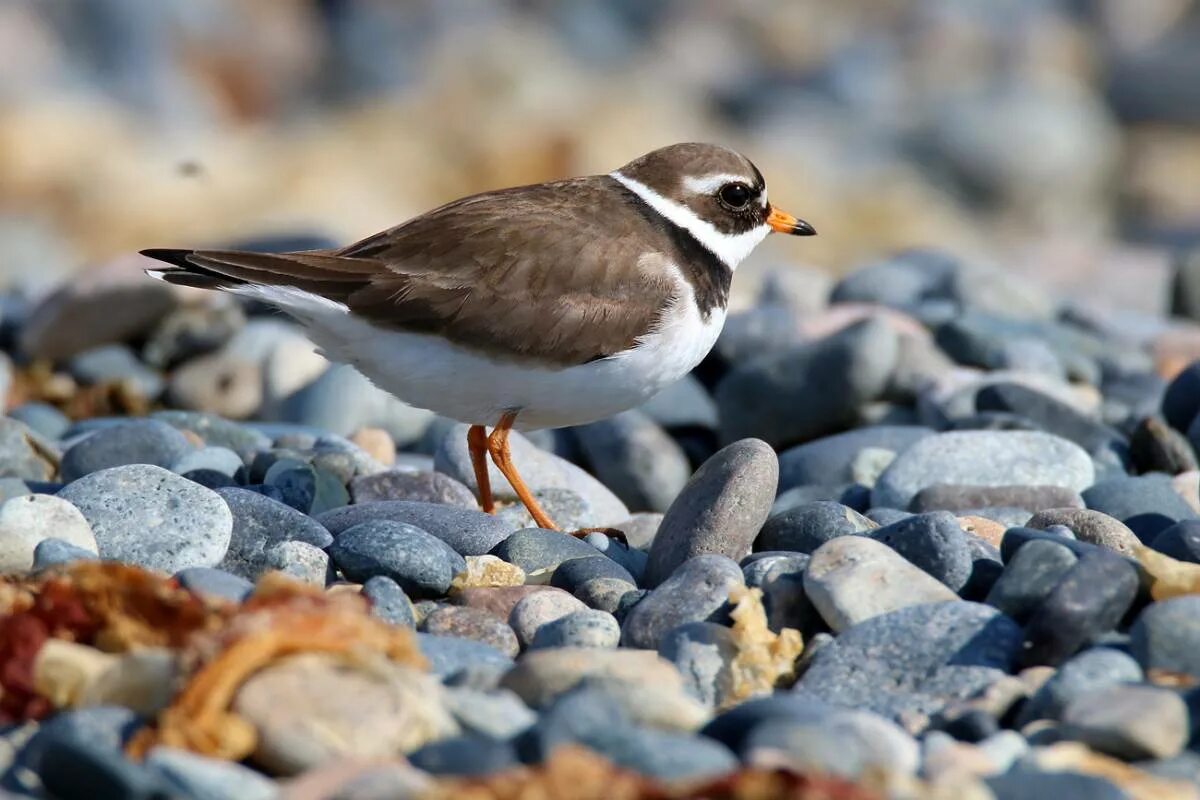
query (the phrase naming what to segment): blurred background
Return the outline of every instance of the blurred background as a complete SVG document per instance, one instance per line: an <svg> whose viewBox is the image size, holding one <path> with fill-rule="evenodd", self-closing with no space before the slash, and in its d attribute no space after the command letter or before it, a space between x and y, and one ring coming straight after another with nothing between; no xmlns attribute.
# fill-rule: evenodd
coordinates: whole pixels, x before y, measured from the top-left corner
<svg viewBox="0 0 1200 800"><path fill-rule="evenodd" d="M1191 0L693 0L0 0L0 280L41 287L141 247L231 244L277 236L303 244L352 241L457 196L485 189L612 169L644 151L675 141L714 140L746 151L768 176L774 201L818 227L817 239L768 243L750 265L792 263L839 274L901 246L931 245L1032 276L1059 290L1105 295L1150 312L1161 305L1169 261L1200 241L1200 4Z"/></svg>

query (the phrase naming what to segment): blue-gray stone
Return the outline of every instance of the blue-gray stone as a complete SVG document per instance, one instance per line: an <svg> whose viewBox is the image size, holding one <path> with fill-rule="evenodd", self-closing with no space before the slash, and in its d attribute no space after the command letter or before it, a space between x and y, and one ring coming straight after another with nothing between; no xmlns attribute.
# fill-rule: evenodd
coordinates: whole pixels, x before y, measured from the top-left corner
<svg viewBox="0 0 1200 800"><path fill-rule="evenodd" d="M562 562L552 575L550 585L570 592L577 598L592 608L615 613L625 595L637 591L637 585L630 573L614 561L602 555L596 554L585 558L577 558Z"/></svg>
<svg viewBox="0 0 1200 800"><path fill-rule="evenodd" d="M214 414L191 411L170 410L157 412L152 415L153 419L159 420L177 429L191 431L203 439L206 445L226 447L237 452L247 464L256 452L267 449L271 446L270 439L256 430L225 419Z"/></svg>
<svg viewBox="0 0 1200 800"><path fill-rule="evenodd" d="M1128 476L1099 482L1083 492L1083 497L1089 508L1102 512L1123 522L1144 542L1150 541L1161 532L1183 519L1195 519L1199 516L1174 489L1168 477L1163 475L1148 475L1138 477Z"/></svg>
<svg viewBox="0 0 1200 800"><path fill-rule="evenodd" d="M361 582L381 574L396 581L409 595L417 597L440 597L445 595L454 576L466 569L466 560L440 539L411 524L384 520L363 522L339 533L329 548L329 553L334 563L350 580Z"/></svg>
<svg viewBox="0 0 1200 800"><path fill-rule="evenodd" d="M783 451L779 455L779 493L798 486L840 486L854 482L856 478L852 468L860 452L867 448L902 452L915 442L934 433L931 428L916 426L876 425L827 436Z"/></svg>
<svg viewBox="0 0 1200 800"><path fill-rule="evenodd" d="M267 552L275 545L285 541L302 541L324 550L332 544L333 536L320 523L292 508L267 496L245 488L229 487L215 490L231 511L233 518L233 527L229 547L219 567L247 579L254 580L267 568Z"/></svg>
<svg viewBox="0 0 1200 800"><path fill-rule="evenodd" d="M621 634L620 626L612 614L594 608L573 612L538 626L529 649L538 649L562 647L614 648L618 645Z"/></svg>
<svg viewBox="0 0 1200 800"><path fill-rule="evenodd" d="M236 602L241 602L254 590L254 584L242 577L221 569L205 567L191 567L176 573L175 578L183 588L199 593L213 595Z"/></svg>
<svg viewBox="0 0 1200 800"><path fill-rule="evenodd" d="M507 524L493 516L479 511L439 504L408 501L380 501L343 507L321 514L317 520L336 537L340 532L360 523L373 520L389 520L411 524L441 539L462 555L483 555L488 553L513 531Z"/></svg>
<svg viewBox="0 0 1200 800"><path fill-rule="evenodd" d="M709 622L695 622L684 624L669 631L661 638L658 650L659 655L674 665L682 676L685 690L698 700L711 708L721 704L731 691L733 683L731 664L738 654L731 630L724 626Z"/></svg>
<svg viewBox="0 0 1200 800"><path fill-rule="evenodd" d="M469 668L494 666L503 669L510 668L513 663L512 659L492 646L476 641L458 637L434 635L426 633L417 633L417 640L421 651L429 663L430 672L443 680Z"/></svg>
<svg viewBox="0 0 1200 800"><path fill-rule="evenodd" d="M1082 652L1065 662L1037 691L1020 709L1017 719L1019 728L1038 719L1059 720L1067 707L1074 699L1094 691L1122 684L1136 684L1144 680L1144 673L1136 660L1126 653L1107 647L1093 647Z"/></svg>
<svg viewBox="0 0 1200 800"><path fill-rule="evenodd" d="M686 455L680 446L658 425L639 411L631 410L606 419L576 427L573 431L587 462L598 479L612 490L631 511L666 511L687 483L692 471Z"/></svg>
<svg viewBox="0 0 1200 800"><path fill-rule="evenodd" d="M123 345L111 344L90 349L73 356L66 365L68 371L76 381L84 385L90 385L114 382L126 382L142 397L152 400L160 395L164 386L163 378L159 373L143 364L129 348Z"/></svg>
<svg viewBox="0 0 1200 800"><path fill-rule="evenodd" d="M957 592L965 586L971 574L973 559L967 537L952 512L936 511L912 516L868 533L869 537L887 545L906 559Z"/></svg>
<svg viewBox="0 0 1200 800"><path fill-rule="evenodd" d="M78 560L95 560L99 558L96 554L58 538L47 538L38 543L34 550L32 569L36 571Z"/></svg>
<svg viewBox="0 0 1200 800"><path fill-rule="evenodd" d="M213 471L234 478L244 473L245 468L241 458L238 454L228 448L219 446L208 446L195 450L191 450L175 461L170 467L175 473L184 474L199 470Z"/></svg>
<svg viewBox="0 0 1200 800"><path fill-rule="evenodd" d="M513 533L493 548L492 554L523 569L527 575L552 575L561 564L572 559L596 557L599 553L595 547L579 539L561 532L535 528L527 528Z"/></svg>
<svg viewBox="0 0 1200 800"><path fill-rule="evenodd" d="M739 755L743 755L747 738L754 729L763 724L774 720L819 721L826 718L836 711L834 707L809 695L799 693L793 694L778 693L767 696L752 698L721 712L698 731L704 736L721 742Z"/></svg>
<svg viewBox="0 0 1200 800"><path fill-rule="evenodd" d="M1021 769L1015 769L1003 774L986 778L984 782L996 800L1029 800L1033 798L1053 798L1057 800L1129 800L1129 795L1114 784L1102 778L1073 772L1040 772Z"/></svg>
<svg viewBox="0 0 1200 800"><path fill-rule="evenodd" d="M192 450L192 446L181 433L165 423L147 419L133 421L99 430L71 447L64 453L60 469L63 480L69 482L106 468L131 464L151 464L169 469L186 453Z"/></svg>
<svg viewBox="0 0 1200 800"><path fill-rule="evenodd" d="M261 773L235 762L205 757L185 750L159 746L150 750L145 759L145 766L173 791L193 800L273 800L281 794L280 786Z"/></svg>
<svg viewBox="0 0 1200 800"><path fill-rule="evenodd" d="M1180 673L1200 678L1200 595L1186 595L1156 602L1143 609L1132 628L1131 651L1144 670L1168 673Z"/></svg>
<svg viewBox="0 0 1200 800"><path fill-rule="evenodd" d="M47 745L56 741L88 742L117 753L143 723L132 710L119 706L95 706L82 709L63 711L42 722L37 731L18 755L19 765L39 773L43 770L41 761Z"/></svg>
<svg viewBox="0 0 1200 800"><path fill-rule="evenodd" d="M1066 547L1056 542L1046 540L1030 542L1018 550L988 594L985 602L1019 622L1024 623L1077 562L1077 557Z"/></svg>
<svg viewBox="0 0 1200 800"><path fill-rule="evenodd" d="M1196 361L1180 371L1167 387L1162 398L1162 413L1168 423L1175 429L1182 432L1187 432L1200 407L1200 361Z"/></svg>
<svg viewBox="0 0 1200 800"><path fill-rule="evenodd" d="M831 501L817 501L798 506L768 519L759 533L754 543L755 550L768 550L789 551L810 554L826 541L841 536L864 533L876 528L876 523L840 503Z"/></svg>
<svg viewBox="0 0 1200 800"><path fill-rule="evenodd" d="M145 766L129 760L123 753L87 740L51 740L47 743L42 754L39 775L46 792L58 800L165 800L173 794L161 777Z"/></svg>
<svg viewBox="0 0 1200 800"><path fill-rule="evenodd" d="M761 588L770 578L782 573L791 573L800 574L806 569L810 559L808 554L785 551L761 551L748 556L742 560L741 565L745 582L748 587Z"/></svg>
<svg viewBox="0 0 1200 800"><path fill-rule="evenodd" d="M730 593L733 588L744 585L741 570L733 560L720 555L711 554L697 556L683 563L662 583L637 604L623 621L622 645L656 650L661 638L666 632L686 622L718 620L724 617Z"/></svg>
<svg viewBox="0 0 1200 800"><path fill-rule="evenodd" d="M1155 550L1177 560L1193 563L1200 563L1200 520L1183 520L1164 530L1152 539L1150 546Z"/></svg>
<svg viewBox="0 0 1200 800"><path fill-rule="evenodd" d="M481 736L467 736L452 737L429 743L407 755L408 761L415 767L433 775L472 777L484 776L519 766L516 750L512 743Z"/></svg>
<svg viewBox="0 0 1200 800"><path fill-rule="evenodd" d="M439 503L477 510L479 506L470 489L450 476L430 470L414 471L397 468L353 478L348 486L354 503L399 500Z"/></svg>
<svg viewBox="0 0 1200 800"><path fill-rule="evenodd" d="M584 537L584 541L624 568L640 583L646 567L648 556L644 551L636 549L611 537L599 532L593 532Z"/></svg>
<svg viewBox="0 0 1200 800"><path fill-rule="evenodd" d="M30 402L21 405L9 411L8 416L23 423L37 434L50 440L58 440L64 435L70 425L70 419L55 407L43 402Z"/></svg>
<svg viewBox="0 0 1200 800"><path fill-rule="evenodd" d="M363 583L362 593L369 601L373 615L393 625L401 627L414 628L416 623L412 602L397 582L386 576L381 575L370 578Z"/></svg>

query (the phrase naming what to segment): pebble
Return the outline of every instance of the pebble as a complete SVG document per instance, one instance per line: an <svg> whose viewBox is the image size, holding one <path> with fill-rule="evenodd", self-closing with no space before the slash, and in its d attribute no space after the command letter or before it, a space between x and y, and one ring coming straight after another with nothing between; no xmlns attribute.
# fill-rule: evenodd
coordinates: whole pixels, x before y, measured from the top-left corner
<svg viewBox="0 0 1200 800"><path fill-rule="evenodd" d="M1093 483L1095 473L1091 458L1082 448L1072 442L1050 434L1036 431L951 431L920 439L898 456L880 477L872 491L873 505L903 509L908 507L914 496L923 489L939 484L966 484L979 486L1050 485L1081 492Z"/></svg>
<svg viewBox="0 0 1200 800"><path fill-rule="evenodd" d="M1158 472L1175 475L1200 468L1195 450L1185 435L1169 426L1161 417L1152 415L1142 419L1133 430L1129 442L1130 460L1138 473Z"/></svg>
<svg viewBox="0 0 1200 800"><path fill-rule="evenodd" d="M981 412L1005 412L1014 413L1034 422L1039 428L1074 442L1090 453L1098 453L1107 450L1123 455L1127 448L1124 438L1119 432L1081 413L1070 405L1031 388L1014 383L999 382L983 387L976 396L976 409Z"/></svg>
<svg viewBox="0 0 1200 800"><path fill-rule="evenodd" d="M531 594L521 599L514 606L508 618L508 623L515 632L518 640L523 647L530 647L538 632L543 626L572 614L588 610L585 604L567 592L551 588L546 591Z"/></svg>
<svg viewBox="0 0 1200 800"><path fill-rule="evenodd" d="M664 515L659 513L644 512L636 514L615 524L613 527L623 532L630 547L639 550L648 551L656 535Z"/></svg>
<svg viewBox="0 0 1200 800"><path fill-rule="evenodd" d="M57 473L59 465L59 456L55 445L19 421L5 417L0 417L0 477L12 477L35 481L48 481Z"/></svg>
<svg viewBox="0 0 1200 800"><path fill-rule="evenodd" d="M1200 407L1200 361L1196 361L1181 370L1168 385L1163 395L1161 407L1162 413L1168 424L1178 431L1187 432Z"/></svg>
<svg viewBox="0 0 1200 800"><path fill-rule="evenodd" d="M171 574L191 566L219 566L231 542L233 519L229 507L218 494L157 466L131 463L94 472L67 485L57 496L77 507L91 526L101 557L118 560Z"/></svg>
<svg viewBox="0 0 1200 800"><path fill-rule="evenodd" d="M241 458L238 454L228 448L217 446L210 446L188 451L184 454L170 466L171 471L184 475L199 470L205 470L219 473L233 479L244 475L245 468Z"/></svg>
<svg viewBox="0 0 1200 800"><path fill-rule="evenodd" d="M548 582L562 563L575 559L596 557L600 555L596 548L584 541L561 532L535 528L527 528L513 533L493 549L492 554L523 569L531 582Z"/></svg>
<svg viewBox="0 0 1200 800"><path fill-rule="evenodd" d="M36 773L44 774L45 770L42 760L48 747L54 742L86 742L97 748L118 753L128 740L143 723L132 710L119 706L94 706L85 708L64 710L42 722L17 757L19 765Z"/></svg>
<svg viewBox="0 0 1200 800"><path fill-rule="evenodd" d="M174 577L182 587L194 592L219 597L237 603L244 601L254 591L254 584L242 577L221 569L206 567L192 567L179 571Z"/></svg>
<svg viewBox="0 0 1200 800"><path fill-rule="evenodd" d="M165 316L149 335L142 349L142 359L148 364L163 369L177 365L189 359L218 349L233 337L245 324L245 312L236 302L179 308Z"/></svg>
<svg viewBox="0 0 1200 800"><path fill-rule="evenodd" d="M989 606L962 601L952 601L911 607L876 616L846 630L816 653L795 690L840 706L872 711L902 724L910 733L926 727L929 717L942 711L949 703L978 695L1011 671L1021 646L1022 631L1013 621Z"/></svg>
<svg viewBox="0 0 1200 800"><path fill-rule="evenodd" d="M464 732L499 740L511 739L529 729L537 720L537 714L528 708L514 692L505 689L481 690L468 687L455 686L447 688L444 693L444 705L454 717Z"/></svg>
<svg viewBox="0 0 1200 800"><path fill-rule="evenodd" d="M252 760L274 775L294 775L341 758L386 759L415 749L426 743L457 733L457 724L440 703L440 687L432 678L409 668L383 664L369 671L350 668L321 655L303 654L270 664L251 676L237 691L231 709L257 728L257 741Z"/></svg>
<svg viewBox="0 0 1200 800"><path fill-rule="evenodd" d="M392 466L396 459L396 444L388 432L379 428L363 427L351 433L348 438L354 444L384 466ZM377 498L381 499L406 499L404 498Z"/></svg>
<svg viewBox="0 0 1200 800"><path fill-rule="evenodd" d="M1129 800L1130 795L1112 783L1100 777L1073 772L1047 772L1027 770L1013 770L1001 775L986 777L984 781L995 800L1028 800L1032 798L1054 798L1058 800Z"/></svg>
<svg viewBox="0 0 1200 800"><path fill-rule="evenodd" d="M1023 727L1036 720L1060 720L1064 711L1077 697L1123 684L1133 684L1141 682L1144 678L1142 669L1134 658L1122 651L1107 647L1093 647L1083 651L1062 664L1047 681L1043 683L1020 709L1016 722L1017 727Z"/></svg>
<svg viewBox="0 0 1200 800"><path fill-rule="evenodd" d="M97 553L77 546L57 538L47 538L38 543L34 550L33 557L32 569L36 571L78 560L95 560L99 558Z"/></svg>
<svg viewBox="0 0 1200 800"><path fill-rule="evenodd" d="M761 551L768 550L791 551L810 554L827 541L839 537L868 532L879 526L874 521L839 503L831 501L818 501L804 504L770 517L762 527L754 542L754 549Z"/></svg>
<svg viewBox="0 0 1200 800"><path fill-rule="evenodd" d="M422 652L429 664L429 672L444 681L456 675L473 670L493 668L506 672L512 667L513 661L509 655L486 643L456 636L447 636L418 633L418 643Z"/></svg>
<svg viewBox="0 0 1200 800"><path fill-rule="evenodd" d="M917 513L936 510L947 510L961 513L991 507L1008 507L1026 510L1030 514L1047 509L1083 509L1084 501L1078 492L1058 486L981 486L938 484L923 489L915 495L908 509Z"/></svg>
<svg viewBox="0 0 1200 800"><path fill-rule="evenodd" d="M141 397L152 400L161 394L164 384L162 377L157 371L148 367L126 346L114 344L94 348L80 353L71 358L66 366L68 371L74 379L84 385L90 385L121 382L129 386Z"/></svg>
<svg viewBox="0 0 1200 800"><path fill-rule="evenodd" d="M519 466L521 476L534 493L546 489L566 489L578 495L593 515L587 526L612 526L630 516L629 510L620 499L595 478L579 467L554 454L538 448L519 432L512 432L509 439L513 462ZM444 434L435 455L435 470L449 475L465 485L474 493L478 490L466 443L466 425L455 425ZM489 463L489 478L495 500L514 503L518 499L508 482L494 465Z"/></svg>
<svg viewBox="0 0 1200 800"><path fill-rule="evenodd" d="M229 546L219 566L234 574L253 581L269 566L267 553L276 545L288 541L298 541L323 549L333 544L333 538L326 528L308 516L284 504L259 493L236 487L226 487L215 490L231 511L233 523Z"/></svg>
<svg viewBox="0 0 1200 800"><path fill-rule="evenodd" d="M525 653L513 669L504 675L501 685L517 694L530 707L536 709L547 707L555 698L588 679L645 686L660 692L675 692L683 689L683 680L673 665L652 651L626 648L608 649L564 647L532 650Z"/></svg>
<svg viewBox="0 0 1200 800"><path fill-rule="evenodd" d="M566 647L616 648L622 635L620 626L612 614L600 610L584 609L544 623L537 628L529 645L531 649ZM523 602L528 602L540 595L535 595Z"/></svg>
<svg viewBox="0 0 1200 800"><path fill-rule="evenodd" d="M708 707L719 707L724 705L733 690L734 680L731 665L739 652L731 630L725 626L709 622L692 622L678 626L662 636L658 650L660 656L674 665L682 677L685 691Z"/></svg>
<svg viewBox="0 0 1200 800"><path fill-rule="evenodd" d="M1140 614L1131 629L1131 653L1146 672L1175 673L1200 678L1200 595L1187 595L1164 600L1149 605Z"/></svg>
<svg viewBox="0 0 1200 800"><path fill-rule="evenodd" d="M55 407L41 402L27 402L8 411L9 418L18 421L38 435L48 440L56 440L62 438L72 423L69 418Z"/></svg>
<svg viewBox="0 0 1200 800"><path fill-rule="evenodd" d="M1137 477L1128 476L1107 480L1097 483L1083 492L1083 496L1089 508L1102 512L1122 522L1134 532L1140 540L1147 541L1180 520L1197 518L1197 514L1189 506L1174 490L1168 478L1160 475L1148 475Z"/></svg>
<svg viewBox="0 0 1200 800"><path fill-rule="evenodd" d="M1200 563L1200 520L1184 520L1162 531L1151 540L1150 546L1155 550L1178 560L1191 563Z"/></svg>
<svg viewBox="0 0 1200 800"><path fill-rule="evenodd" d="M686 622L720 619L726 608L730 592L734 587L744 585L741 570L734 561L721 555L707 554L697 556L686 561L662 583L634 606L622 623L622 644L627 647L657 649L661 637L668 631Z"/></svg>
<svg viewBox="0 0 1200 800"><path fill-rule="evenodd" d="M469 587L456 590L449 598L453 604L476 608L487 611L502 619L507 619L516 603L529 594L549 590L546 585L512 585L495 587Z"/></svg>
<svg viewBox="0 0 1200 800"><path fill-rule="evenodd" d="M1067 547L1049 540L1037 540L1030 542L1018 550L1013 558L1005 566L1003 572L991 588L985 602L1001 611L1018 622L1025 623L1079 560Z"/></svg>
<svg viewBox="0 0 1200 800"><path fill-rule="evenodd" d="M1030 542L1043 540L1057 543L1066 547L1079 557L1099 552L1106 552L1102 547L1075 539L1068 528L1052 525L1045 531L1022 527L1006 529L999 548L1003 560L1006 564L1014 558L1018 550Z"/></svg>
<svg viewBox="0 0 1200 800"><path fill-rule="evenodd" d="M910 735L892 721L867 711L834 711L818 719L775 718L751 728L744 745L743 758L748 763L778 768L782 764L800 772L826 773L854 779L873 773L894 776L915 774L920 761L919 746Z"/></svg>
<svg viewBox="0 0 1200 800"><path fill-rule="evenodd" d="M486 644L511 658L515 658L520 650L520 644L514 630L503 620L488 612L473 608L453 606L442 606L433 611L425 617L421 626L423 631L436 636L450 636L468 639Z"/></svg>
<svg viewBox="0 0 1200 800"><path fill-rule="evenodd" d="M1032 615L1026 628L1021 658L1021 666L1048 665L1056 667L1103 634L1113 629L1132 605L1139 588L1138 573L1130 561L1100 550L1081 557L1063 577Z"/></svg>
<svg viewBox="0 0 1200 800"><path fill-rule="evenodd" d="M273 800L281 795L281 789L276 783L252 769L234 762L209 758L176 748L159 746L152 749L146 755L144 765L161 778L163 783L174 791L196 800Z"/></svg>
<svg viewBox="0 0 1200 800"><path fill-rule="evenodd" d="M566 489L551 488L534 491L534 497L544 511L562 531L573 531L592 526L590 521L596 517L592 510L578 494ZM494 516L511 530L533 528L537 525L527 508L522 503L511 503L497 508Z"/></svg>
<svg viewBox="0 0 1200 800"><path fill-rule="evenodd" d="M337 508L319 515L317 520L336 537L344 530L365 522L389 520L413 525L442 540L462 556L487 554L514 530L495 517L482 512L440 504L409 501L379 501Z"/></svg>
<svg viewBox="0 0 1200 800"><path fill-rule="evenodd" d="M775 497L778 480L777 458L771 447L761 440L745 439L726 446L702 465L668 509L651 546L643 582L649 587L657 586L689 559L704 554L719 554L738 561L749 552L753 541L766 520Z"/></svg>
<svg viewBox="0 0 1200 800"><path fill-rule="evenodd" d="M608 612L615 612L624 596L638 589L633 576L616 562L599 554L588 557L572 559L562 563L551 577L551 585L568 591L589 607Z"/></svg>
<svg viewBox="0 0 1200 800"><path fill-rule="evenodd" d="M0 503L0 574L23 572L34 567L36 548L45 540L53 538L85 551L93 557L98 553L96 539L87 521L77 508L64 499L50 495L28 494L7 499Z"/></svg>
<svg viewBox="0 0 1200 800"><path fill-rule="evenodd" d="M919 426L875 425L825 437L782 451L779 455L779 489L781 493L794 487L819 485L838 486L858 481L855 467L864 451L892 453L891 459L917 441L933 434L933 429Z"/></svg>
<svg viewBox="0 0 1200 800"><path fill-rule="evenodd" d="M761 588L773 575L782 572L802 574L809 564L811 557L807 554L784 551L761 551L748 556L740 563L746 585L750 587Z"/></svg>
<svg viewBox="0 0 1200 800"><path fill-rule="evenodd" d="M1125 524L1103 512L1088 509L1062 508L1039 511L1025 523L1028 528L1043 530L1055 525L1065 526L1070 529L1078 540L1099 546L1125 556L1132 557L1136 546L1140 543L1136 535Z"/></svg>
<svg viewBox="0 0 1200 800"><path fill-rule="evenodd" d="M573 433L587 462L603 484L611 489L624 504L632 510L665 512L687 483L692 471L685 452L661 427L640 411L630 410L607 419L574 428Z"/></svg>
<svg viewBox="0 0 1200 800"><path fill-rule="evenodd" d="M906 559L956 592L965 586L971 575L973 560L968 538L951 512L939 511L915 515L872 531L868 535L873 539L890 547Z"/></svg>
<svg viewBox="0 0 1200 800"><path fill-rule="evenodd" d="M339 532L328 549L332 561L343 574L352 581L361 582L378 575L383 575L396 581L407 594L413 597L440 597L446 594L455 575L466 570L466 561L442 540L411 524L386 520L363 522Z"/></svg>
<svg viewBox="0 0 1200 800"><path fill-rule="evenodd" d="M370 578L362 584L362 593L369 601L373 615L393 625L400 627L413 628L416 624L415 612L411 600L393 579L381 575Z"/></svg>
<svg viewBox="0 0 1200 800"><path fill-rule="evenodd" d="M1062 731L1068 737L1082 742L1094 749L1124 760L1161 759L1178 755L1187 743L1190 735L1188 708L1175 691L1151 686L1115 685L1076 696L1064 709Z"/></svg>
<svg viewBox="0 0 1200 800"><path fill-rule="evenodd" d="M454 737L430 743L409 754L408 760L414 767L432 775L471 777L485 776L519 766L517 754L512 743L484 737L470 735Z"/></svg>
<svg viewBox="0 0 1200 800"><path fill-rule="evenodd" d="M749 437L761 438L775 447L796 444L836 432L854 422L857 408L882 396L899 353L898 335L890 325L878 318L867 318L829 336L776 353L767 353L733 367L717 385L713 395L719 410L723 442L730 442Z"/></svg>
<svg viewBox="0 0 1200 800"><path fill-rule="evenodd" d="M354 503L366 503L379 501L404 500L443 504L478 510L478 504L471 490L453 478L440 472L393 469L353 478L348 486Z"/></svg>
<svg viewBox="0 0 1200 800"><path fill-rule="evenodd" d="M89 474L106 468L131 464L151 464L170 469L185 453L193 450L192 446L180 432L158 420L138 420L115 425L99 430L67 449L63 456L60 469L63 480L68 483Z"/></svg>
<svg viewBox="0 0 1200 800"><path fill-rule="evenodd" d="M295 540L277 542L268 548L265 554L266 568L281 572L309 585L324 588L331 580L330 558L325 551L307 542Z"/></svg>
<svg viewBox="0 0 1200 800"><path fill-rule="evenodd" d="M384 429L397 444L402 446L419 440L433 419L433 413L406 405L391 394L377 387L350 365L333 365L318 377L289 396L282 405L280 417L285 421L297 423L346 436L363 427ZM285 359L276 359L281 366Z"/></svg>
<svg viewBox="0 0 1200 800"><path fill-rule="evenodd" d="M47 794L59 800L156 800L170 796L168 788L159 777L147 768L128 759L120 752L96 745L88 740L49 741L41 758L41 794Z"/></svg>
<svg viewBox="0 0 1200 800"><path fill-rule="evenodd" d="M263 434L253 429L222 418L216 415L192 411L170 410L157 412L151 417L182 431L189 431L197 435L209 446L221 446L233 450L247 463L259 451L270 447L270 440Z"/></svg>
<svg viewBox="0 0 1200 800"><path fill-rule="evenodd" d="M642 582L648 560L648 554L599 532L593 532L586 535L583 540L610 559L617 563L631 574L635 581Z"/></svg>
<svg viewBox="0 0 1200 800"><path fill-rule="evenodd" d="M884 544L862 537L851 536L830 540L815 551L803 577L803 585L807 595L831 629L838 633L866 619L905 607L929 603L955 601L958 595L945 585L915 566Z"/></svg>

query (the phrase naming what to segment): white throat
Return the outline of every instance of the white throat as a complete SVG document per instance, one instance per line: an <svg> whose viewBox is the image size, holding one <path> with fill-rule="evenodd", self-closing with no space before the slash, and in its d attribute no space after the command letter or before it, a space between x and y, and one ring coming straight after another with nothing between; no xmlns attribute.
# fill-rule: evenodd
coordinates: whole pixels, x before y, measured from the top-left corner
<svg viewBox="0 0 1200 800"><path fill-rule="evenodd" d="M715 255L733 271L771 231L765 224L739 234L726 234L719 231L710 223L702 219L685 206L662 196L646 185L624 175L618 170L609 175L634 193L655 211L674 224L684 229L704 247Z"/></svg>

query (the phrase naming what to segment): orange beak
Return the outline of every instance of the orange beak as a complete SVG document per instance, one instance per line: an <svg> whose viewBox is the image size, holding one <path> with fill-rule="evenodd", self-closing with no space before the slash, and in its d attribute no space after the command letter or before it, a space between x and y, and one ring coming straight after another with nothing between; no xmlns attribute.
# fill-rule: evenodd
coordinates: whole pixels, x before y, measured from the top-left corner
<svg viewBox="0 0 1200 800"><path fill-rule="evenodd" d="M772 206L766 221L774 232L803 236L809 236L816 235L816 231L810 224Z"/></svg>

